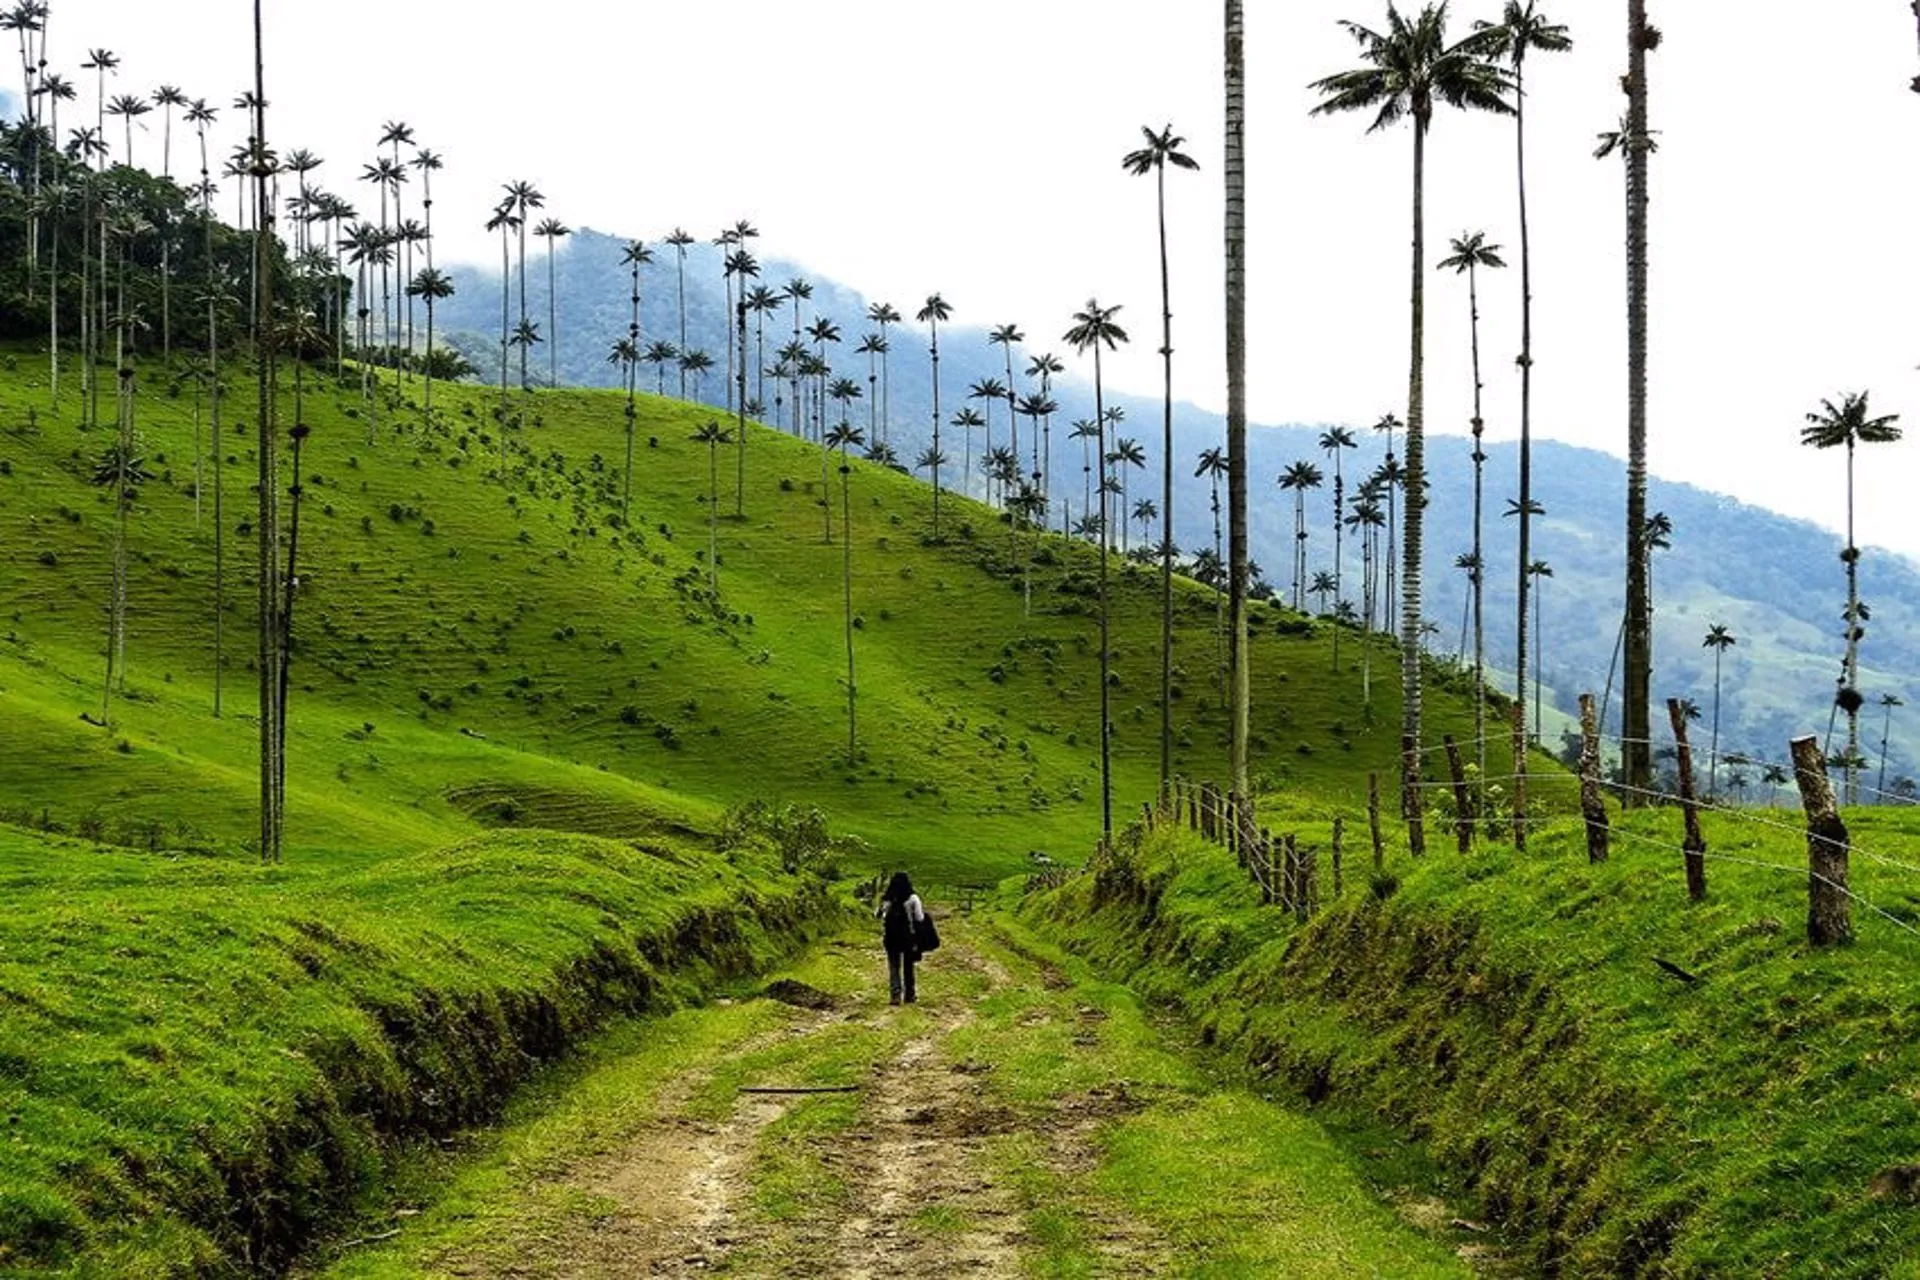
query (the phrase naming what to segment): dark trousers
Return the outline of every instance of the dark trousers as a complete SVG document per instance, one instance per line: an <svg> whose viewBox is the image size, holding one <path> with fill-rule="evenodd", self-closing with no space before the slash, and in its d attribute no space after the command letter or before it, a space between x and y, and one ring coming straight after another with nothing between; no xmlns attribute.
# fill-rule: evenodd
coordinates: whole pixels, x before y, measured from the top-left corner
<svg viewBox="0 0 1920 1280"><path fill-rule="evenodd" d="M915 980L915 965L918 957L912 952L887 949L890 996L893 1002L898 1003L903 999L907 1003L914 1003L916 999Z"/></svg>

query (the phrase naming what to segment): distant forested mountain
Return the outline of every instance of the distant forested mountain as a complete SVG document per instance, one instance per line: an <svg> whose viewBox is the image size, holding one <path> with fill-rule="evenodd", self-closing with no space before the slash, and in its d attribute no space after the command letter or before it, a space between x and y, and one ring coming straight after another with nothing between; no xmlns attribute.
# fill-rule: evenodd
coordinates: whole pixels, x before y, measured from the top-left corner
<svg viewBox="0 0 1920 1280"><path fill-rule="evenodd" d="M1841 538L1818 528L1695 487L1654 480L1649 505L1673 521L1672 549L1655 554L1656 695L1685 697L1711 709L1713 659L1701 642L1710 624L1725 623L1739 639L1724 663L1722 750L1781 760L1790 735L1826 729L1842 647ZM1623 462L1601 452L1544 441L1536 446L1536 494L1548 512L1535 526L1536 556L1553 566L1542 590L1545 694L1552 708L1571 714L1579 691L1600 692L1606 682L1622 608ZM1883 694L1913 699L1912 711L1895 710L1889 779L1920 771L1920 566L1892 552L1867 549L1862 564L1862 595L1873 610L1862 657L1863 740L1877 770ZM559 295L558 381L570 385L616 387L619 373L606 356L629 322L629 275L619 262L625 240L589 230L573 234L554 263ZM1273 482L1292 461L1311 460L1328 473L1326 486L1308 495L1310 569L1332 567L1332 473L1315 427L1285 426L1250 431L1253 551L1269 584L1288 595L1293 503ZM1430 647L1443 655L1459 648L1467 583L1453 560L1471 547L1471 444L1465 437L1432 435L1427 614L1441 629ZM1030 391L1024 365L1035 352L1071 355L1059 338L1067 319L979 314L953 282L930 280L956 308L941 337L942 413L947 418L968 405L967 388L982 378L1006 378L1003 350L985 341L989 325L1020 319L1028 339L1015 356L1020 393ZM1511 523L1499 515L1516 490L1517 449L1494 444L1486 472L1487 640L1489 664L1510 667L1516 574ZM931 395L925 327L910 320L922 298L888 300L909 319L889 331L891 440L901 460L911 462L931 436ZM713 357L704 398L725 405L726 313L719 250L705 242L688 247L685 265L687 344ZM499 276L482 267L455 268L459 293L440 309L441 327L487 380L498 375ZM1220 417L1183 405L1177 410L1176 540L1189 554L1212 543L1207 483L1193 476L1197 454L1223 439ZM1082 446L1067 436L1070 423L1092 416L1091 386L1061 376L1050 439L1054 517L1083 514ZM801 322L823 314L838 324L842 340L827 351L836 372L866 385L869 364L854 349L869 330L867 297L831 281L813 278ZM642 270L642 341L680 341L678 260L672 247L654 240L655 260ZM1159 403L1137 396L1109 395L1126 415L1118 433L1140 443L1148 462L1129 476L1132 497L1159 496ZM1383 459L1385 438L1357 430L1360 447L1344 457L1349 488ZM530 255L527 308L547 334L547 262ZM791 307L766 316L763 364L793 335ZM804 271L787 261L767 259L758 281L778 290ZM943 426L943 447L957 470L967 448L958 431ZM1358 556L1348 541L1346 595L1356 595ZM992 413L993 440L1006 443L1005 404ZM528 363L544 381L549 352L542 345ZM680 375L667 365L663 384L675 395ZM1031 430L1022 419L1022 454L1031 459ZM1843 498L1838 466L1831 477L1836 509ZM987 436L976 430L971 453L978 460ZM869 411L861 402L851 416L864 429ZM643 366L643 386L655 386L655 371ZM1393 404L1396 388L1382 388L1382 405ZM1618 732L1618 678L1611 732Z"/></svg>

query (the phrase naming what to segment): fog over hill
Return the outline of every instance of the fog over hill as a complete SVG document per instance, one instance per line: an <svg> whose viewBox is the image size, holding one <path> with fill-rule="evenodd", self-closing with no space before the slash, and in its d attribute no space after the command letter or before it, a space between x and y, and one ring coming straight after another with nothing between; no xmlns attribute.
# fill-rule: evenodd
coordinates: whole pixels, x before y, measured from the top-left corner
<svg viewBox="0 0 1920 1280"><path fill-rule="evenodd" d="M1820 528L1700 488L1654 479L1648 503L1674 521L1673 549L1655 554L1655 696L1691 697L1711 715L1713 660L1701 641L1711 623L1725 623L1739 639L1725 661L1721 749L1778 761L1795 733L1826 730L1841 652L1844 591L1839 538ZM1536 492L1548 515L1535 523L1535 555L1554 569L1543 587L1544 681L1550 706L1571 714L1579 692L1605 686L1622 610L1624 464L1610 454L1543 441L1535 444ZM559 293L559 382L613 388L620 378L606 354L629 325L629 272L619 264L623 239L584 229L569 238L553 265ZM1920 566L1892 552L1868 548L1861 563L1862 593L1873 612L1862 654L1863 744L1878 769L1883 695L1920 699ZM1308 495L1311 569L1332 567L1332 471L1315 426L1258 426L1249 433L1254 556L1277 591L1288 594L1293 503L1272 482L1288 464L1305 458L1328 472L1327 487ZM1463 436L1431 435L1426 612L1440 628L1433 651L1452 654L1459 646L1467 582L1453 560L1471 547L1471 443ZM1486 475L1486 639L1489 664L1511 667L1516 573L1511 522L1499 516L1516 490L1517 448L1489 445ZM931 436L931 394L925 326L910 321L922 299L886 299L910 319L889 331L890 438L900 458L911 462ZM1015 318L977 314L956 282L931 281L955 308L941 335L942 416L968 406L967 389L979 379L1007 377L1003 350L986 342L987 327ZM705 242L687 248L684 277L688 344L713 356L704 397L723 406L727 339L720 251ZM867 384L867 360L853 349L871 328L863 295L776 257L761 261L759 282L777 290L798 276L814 286L801 322L823 314L839 325L841 342L827 350L836 372ZM452 270L460 292L440 310L440 327L487 378L497 376L500 293L498 272L463 265ZM1208 487L1193 476L1195 457L1224 438L1220 417L1183 404L1176 410L1176 538L1190 552L1212 543ZM1085 490L1080 443L1067 438L1068 424L1092 415L1092 386L1072 373L1054 381L1060 407L1049 440L1055 524L1066 506L1079 515ZM657 256L642 272L642 341L679 341L679 269L672 247L649 240ZM1152 398L1110 393L1126 415L1119 433L1141 443L1149 464L1128 477L1132 497L1159 496L1160 404ZM1014 372L1024 395L1028 356L1051 351L1078 372L1083 365L1060 339L1067 317L1027 318ZM1888 779L1920 773L1920 724L1907 734L1899 717L1894 715ZM1349 488L1382 460L1385 438L1359 429L1360 447L1343 459ZM547 260L529 249L528 312L547 334ZM766 316L764 363L793 335L791 307ZM1147 308L1129 315L1134 343L1152 342L1157 316ZM943 426L942 443L957 475L966 448L958 430ZM1844 500L1842 472L1822 466L1813 483L1830 487L1836 510ZM528 369L544 381L549 353L544 344L531 355ZM1357 553L1348 546L1346 595L1357 595ZM993 415L993 439L1007 439L1004 405ZM1031 466L1031 432L1022 420L1022 452ZM859 403L851 416L864 429L870 410ZM1380 403L1394 404L1404 389L1386 387ZM680 376L668 366L665 388L675 394ZM986 436L977 433L971 449L977 463ZM655 370L642 366L643 386L655 386ZM1618 678L1610 732L1618 732ZM766 400L785 394L769 380Z"/></svg>

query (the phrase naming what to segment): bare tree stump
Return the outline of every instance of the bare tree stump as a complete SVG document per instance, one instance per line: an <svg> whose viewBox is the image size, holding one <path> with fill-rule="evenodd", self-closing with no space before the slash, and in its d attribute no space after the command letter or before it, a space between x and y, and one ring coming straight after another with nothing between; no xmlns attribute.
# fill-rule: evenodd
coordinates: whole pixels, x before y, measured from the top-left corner
<svg viewBox="0 0 1920 1280"><path fill-rule="evenodd" d="M1702 902L1706 895L1706 877L1704 859L1707 846L1700 826L1699 807L1695 791L1691 749L1687 729L1687 718L1679 699L1669 699L1667 703L1670 721L1676 740L1677 767L1685 827L1683 847L1689 901Z"/></svg>
<svg viewBox="0 0 1920 1280"><path fill-rule="evenodd" d="M1602 790L1602 766L1595 700L1591 694L1582 694L1580 700L1582 739L1580 766L1581 808L1586 825L1587 841L1590 863L1606 862L1609 854L1610 821L1605 805Z"/></svg>
<svg viewBox="0 0 1920 1280"><path fill-rule="evenodd" d="M1333 894L1336 899L1343 897L1343 855L1344 817L1336 814L1332 827L1331 854L1333 885Z"/></svg>
<svg viewBox="0 0 1920 1280"><path fill-rule="evenodd" d="M1385 850L1381 824L1381 814L1378 773L1370 772L1368 776L1368 814L1373 860L1373 871L1376 876L1383 875L1385 870Z"/></svg>
<svg viewBox="0 0 1920 1280"><path fill-rule="evenodd" d="M1512 708L1513 798L1512 828L1514 847L1517 852L1525 852L1527 845L1527 747L1525 733L1525 714L1523 706L1517 704Z"/></svg>
<svg viewBox="0 0 1920 1280"><path fill-rule="evenodd" d="M1848 885L1849 835L1838 811L1826 767L1826 759L1815 736L1794 739L1790 746L1796 777L1808 823L1809 877L1808 940L1815 946L1844 944L1852 940Z"/></svg>
<svg viewBox="0 0 1920 1280"><path fill-rule="evenodd" d="M1464 855L1471 852L1474 833L1474 812L1461 754L1457 742L1450 734L1443 738L1448 762L1456 811L1455 823L1458 852Z"/></svg>

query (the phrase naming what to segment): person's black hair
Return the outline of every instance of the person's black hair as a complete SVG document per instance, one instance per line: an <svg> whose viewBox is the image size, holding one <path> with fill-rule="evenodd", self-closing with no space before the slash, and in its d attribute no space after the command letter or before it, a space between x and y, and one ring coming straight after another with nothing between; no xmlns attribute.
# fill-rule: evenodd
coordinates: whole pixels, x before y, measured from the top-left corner
<svg viewBox="0 0 1920 1280"><path fill-rule="evenodd" d="M903 871L898 871L891 877L885 896L887 901L897 904L903 904L914 892L908 874Z"/></svg>

